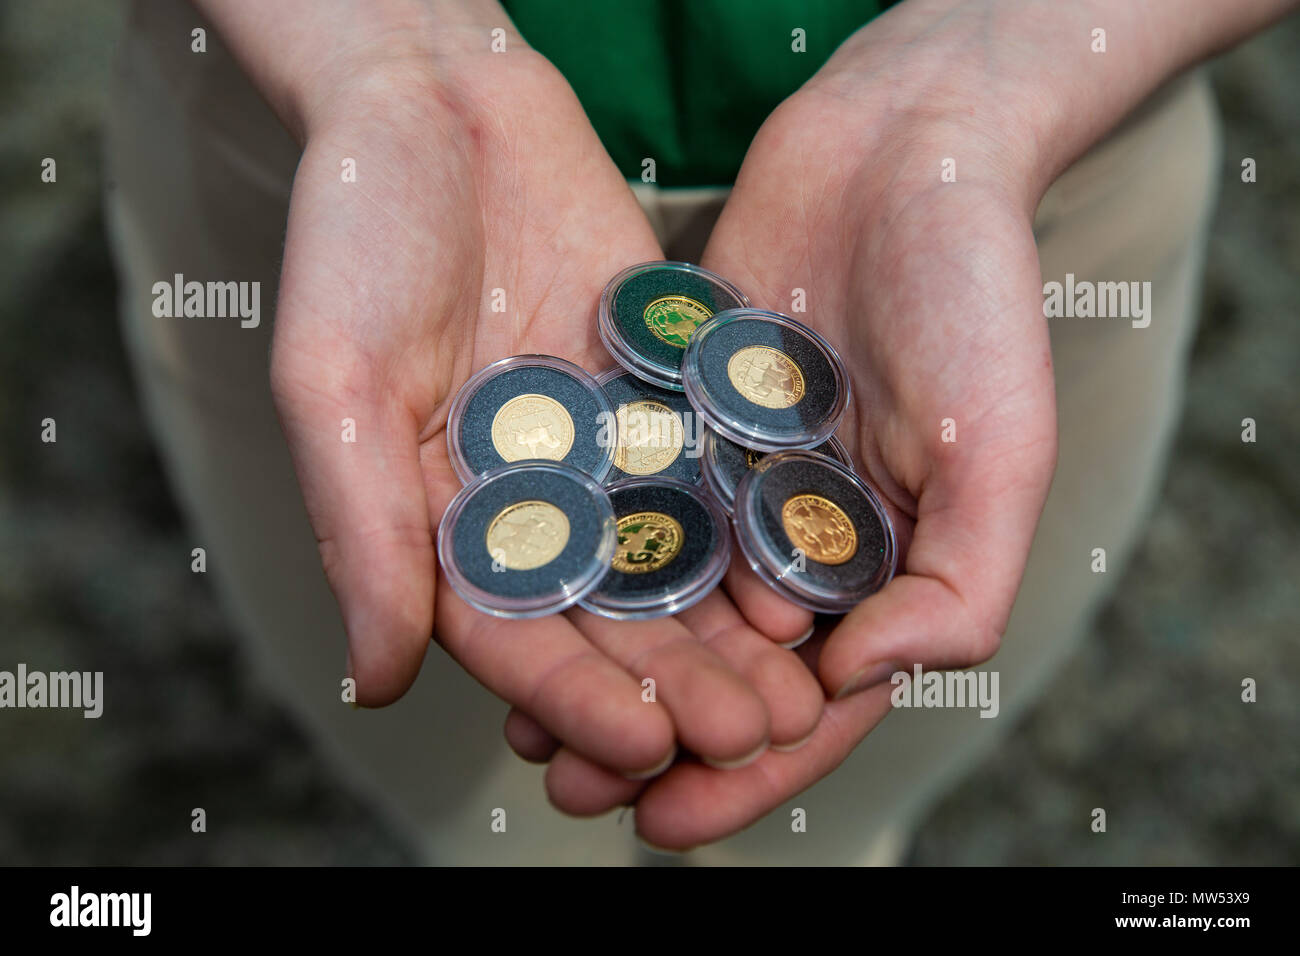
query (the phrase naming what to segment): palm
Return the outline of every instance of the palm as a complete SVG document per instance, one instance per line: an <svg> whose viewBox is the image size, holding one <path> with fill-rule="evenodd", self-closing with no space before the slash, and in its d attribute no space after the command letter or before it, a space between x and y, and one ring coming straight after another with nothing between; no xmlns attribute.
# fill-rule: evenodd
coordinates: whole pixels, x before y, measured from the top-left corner
<svg viewBox="0 0 1300 956"><path fill-rule="evenodd" d="M531 352L556 354L595 372L612 364L596 333L595 306L604 282L627 264L661 257L652 232L562 80L540 61L522 58L481 71L484 102L510 105L460 127L432 108L424 88L389 90L365 107L313 135L295 180L272 361L274 389L328 577L341 605L360 701L380 705L400 696L414 678L431 633L481 682L522 711L512 717L515 728L561 740L574 752L623 774L655 768L674 752L675 742L716 761L737 760L765 743L806 737L821 713L817 684L719 593L672 621L620 624L579 612L530 622L493 620L465 606L435 569L432 535L457 488L444 433L448 404L470 374L498 357ZM776 638L807 623L793 608L766 630ZM643 675L657 678L661 707L648 707L641 697ZM356 159L357 182L340 182L342 157ZM342 420L356 422L356 444L340 442Z"/></svg>

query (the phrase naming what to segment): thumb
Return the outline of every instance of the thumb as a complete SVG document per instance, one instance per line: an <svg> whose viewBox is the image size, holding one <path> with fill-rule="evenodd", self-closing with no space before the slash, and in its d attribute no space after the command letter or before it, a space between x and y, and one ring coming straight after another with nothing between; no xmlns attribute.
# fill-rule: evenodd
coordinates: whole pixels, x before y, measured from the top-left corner
<svg viewBox="0 0 1300 956"><path fill-rule="evenodd" d="M831 694L840 698L888 680L892 673L920 664L925 669L965 668L987 661L998 649L1024 569L1034 530L1046 496L1055 453L1054 430L1038 445L945 469L918 499L918 518L904 559L906 573L894 578L882 591L859 604L829 636L818 664L823 683Z"/></svg>

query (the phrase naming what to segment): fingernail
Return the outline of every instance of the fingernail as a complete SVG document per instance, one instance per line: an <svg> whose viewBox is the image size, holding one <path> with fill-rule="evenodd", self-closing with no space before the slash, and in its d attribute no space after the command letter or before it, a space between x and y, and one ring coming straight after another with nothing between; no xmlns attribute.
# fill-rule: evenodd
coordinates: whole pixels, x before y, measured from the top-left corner
<svg viewBox="0 0 1300 956"><path fill-rule="evenodd" d="M657 855L669 857L680 857L685 855L685 851L659 847L650 843L638 833L636 836L638 843L648 852Z"/></svg>
<svg viewBox="0 0 1300 956"><path fill-rule="evenodd" d="M734 770L742 768L752 763L761 757L769 748L769 740L765 738L762 743L752 751L738 758L725 761L716 760L706 757L700 757L701 761L712 768L720 770Z"/></svg>
<svg viewBox="0 0 1300 956"><path fill-rule="evenodd" d="M791 642L777 645L782 648L794 650L810 639L814 632L816 624L814 623L798 638Z"/></svg>
<svg viewBox="0 0 1300 956"><path fill-rule="evenodd" d="M895 673L903 670L902 666L894 662L882 662L859 670L850 677L835 695L834 699L839 700L856 693L863 691L886 681Z"/></svg>
<svg viewBox="0 0 1300 956"><path fill-rule="evenodd" d="M803 738L788 744L772 744L771 749L778 752L787 753L796 751L800 749L808 743L816 733L816 728Z"/></svg>
<svg viewBox="0 0 1300 956"><path fill-rule="evenodd" d="M645 771L627 772L622 775L627 779L635 781L649 779L659 775L669 768L676 759L678 750L675 744L665 759L655 766Z"/></svg>

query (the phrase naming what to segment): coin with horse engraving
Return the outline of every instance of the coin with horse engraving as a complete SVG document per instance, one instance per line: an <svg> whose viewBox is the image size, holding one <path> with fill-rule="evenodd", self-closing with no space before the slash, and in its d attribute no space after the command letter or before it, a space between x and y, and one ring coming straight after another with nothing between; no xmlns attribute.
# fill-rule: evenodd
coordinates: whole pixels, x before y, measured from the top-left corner
<svg viewBox="0 0 1300 956"><path fill-rule="evenodd" d="M664 616L690 607L716 587L730 562L730 528L724 512L708 493L693 485L672 479L632 478L611 484L607 490L616 515L616 540L609 573L596 588L579 603L581 607L604 616L621 619L637 619Z"/></svg>
<svg viewBox="0 0 1300 956"><path fill-rule="evenodd" d="M447 428L450 457L462 483L490 470L512 462L536 460L562 461L602 481L613 463L613 441L602 440L603 427L613 413L604 391L588 373L568 361L549 356L525 355L496 361L473 376L457 393L449 413Z"/></svg>
<svg viewBox="0 0 1300 956"><path fill-rule="evenodd" d="M602 340L615 359L630 372L652 384L668 390L681 391L681 365L684 352L696 329L718 312L748 305L748 300L733 284L702 267L680 262L663 261L638 264L622 271L609 282L602 294L598 311L598 327Z"/></svg>
<svg viewBox="0 0 1300 956"><path fill-rule="evenodd" d="M878 494L865 480L835 460L813 452L800 450L774 453L757 462L742 478L736 492L733 518L740 547L751 568L773 588L794 603L821 612L844 613L887 584L896 569L896 545L892 522Z"/></svg>
<svg viewBox="0 0 1300 956"><path fill-rule="evenodd" d="M509 400L499 408L493 419L491 430L493 447L506 462L539 458L562 461L573 445L575 433L573 420L565 406L549 396L529 393Z"/></svg>

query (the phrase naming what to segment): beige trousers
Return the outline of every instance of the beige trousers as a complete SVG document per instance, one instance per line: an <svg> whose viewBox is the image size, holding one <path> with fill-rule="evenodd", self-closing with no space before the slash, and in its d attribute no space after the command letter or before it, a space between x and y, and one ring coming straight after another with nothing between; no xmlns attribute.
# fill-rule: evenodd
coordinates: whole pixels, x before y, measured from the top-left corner
<svg viewBox="0 0 1300 956"><path fill-rule="evenodd" d="M514 758L500 734L505 708L434 647L413 690L389 709L356 711L339 700L345 642L272 405L267 374L271 310L297 150L209 30L207 55L188 51L195 15L183 4L152 4L133 13L120 60L108 131L109 217L120 279L121 318L144 404L173 484L222 598L268 691L294 710L347 781L404 824L431 861L446 863L620 863L640 860L630 823L615 813L593 821L568 820L545 802L540 769ZM1000 671L1001 715L988 721L972 710L901 710L890 715L838 771L740 835L688 855L697 862L840 864L879 860L929 803L992 746L1075 646L1090 613L1121 569L1155 491L1178 409L1180 386L1196 308L1199 271L1218 162L1217 125L1205 81L1192 75L1163 91L1052 186L1035 219L1044 280L1151 281L1154 307L1150 327L1136 330L1126 319L1051 319L1060 424L1060 464L1002 651L986 668ZM199 280L261 281L264 321L246 330L237 321L154 318L152 285L177 273ZM637 191L670 256L696 258L724 196L716 191L668 193ZM792 833L790 808L807 811L807 833ZM1092 572L1092 550L1107 549L1108 573ZM495 808L507 810L506 833L490 828Z"/></svg>

